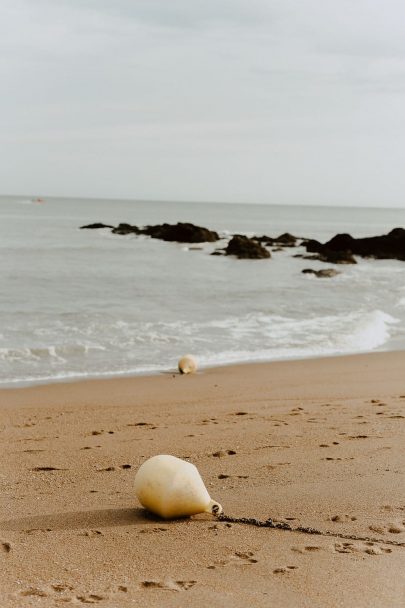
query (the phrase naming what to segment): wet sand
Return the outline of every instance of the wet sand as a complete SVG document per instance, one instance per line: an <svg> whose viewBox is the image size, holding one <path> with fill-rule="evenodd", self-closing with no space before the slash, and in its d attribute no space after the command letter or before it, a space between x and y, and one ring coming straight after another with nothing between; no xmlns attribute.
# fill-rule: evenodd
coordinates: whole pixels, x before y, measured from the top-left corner
<svg viewBox="0 0 405 608"><path fill-rule="evenodd" d="M93 604L101 607L215 606L228 607L393 607L405 605L405 352L398 352L217 368L192 376L165 374L151 377L97 380L0 391L1 490L0 495L0 594L2 607L77 605ZM138 505L132 488L136 468L149 456L168 452L197 464L212 497L221 502L227 515L277 520L295 526L311 526L331 536L268 529L219 521L208 515L170 522L150 518ZM342 538L347 534L364 540Z"/></svg>

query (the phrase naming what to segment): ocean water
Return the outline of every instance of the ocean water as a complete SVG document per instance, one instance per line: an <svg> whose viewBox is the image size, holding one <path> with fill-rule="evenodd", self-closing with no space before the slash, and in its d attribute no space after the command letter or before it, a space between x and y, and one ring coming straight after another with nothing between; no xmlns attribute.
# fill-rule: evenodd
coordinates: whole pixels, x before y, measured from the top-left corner
<svg viewBox="0 0 405 608"><path fill-rule="evenodd" d="M41 204L24 197L0 197L0 386L7 386L63 379L125 374L150 373L175 369L179 356L189 352L196 355L201 366L239 362L269 360L405 348L405 263L393 260L361 260L354 266L339 266L340 275L331 279L319 279L301 272L304 267L325 268L331 265L291 257L303 249L288 249L273 253L271 260L250 261L208 255L220 244L203 244L202 249L192 250L185 244L168 243L143 237L114 235L108 230L78 230L81 225L97 221L114 224L125 222L141 225L165 222L190 221L216 230L225 238L233 233L278 235L286 230L298 236L325 240L340 232L350 232L354 237L381 234L399 226L405 226L405 209L382 209L182 203L48 198Z"/></svg>

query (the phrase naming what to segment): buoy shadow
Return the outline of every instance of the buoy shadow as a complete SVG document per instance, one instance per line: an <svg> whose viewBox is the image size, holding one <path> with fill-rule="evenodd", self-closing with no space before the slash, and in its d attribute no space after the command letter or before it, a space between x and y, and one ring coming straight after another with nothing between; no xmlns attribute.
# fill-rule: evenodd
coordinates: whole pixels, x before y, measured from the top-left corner
<svg viewBox="0 0 405 608"><path fill-rule="evenodd" d="M80 529L88 529L137 525L144 525L152 521L156 522L159 519L151 516L142 508L118 508L116 509L106 509L48 514L18 518L0 522L0 530L27 531L32 531L39 530L46 531Z"/></svg>

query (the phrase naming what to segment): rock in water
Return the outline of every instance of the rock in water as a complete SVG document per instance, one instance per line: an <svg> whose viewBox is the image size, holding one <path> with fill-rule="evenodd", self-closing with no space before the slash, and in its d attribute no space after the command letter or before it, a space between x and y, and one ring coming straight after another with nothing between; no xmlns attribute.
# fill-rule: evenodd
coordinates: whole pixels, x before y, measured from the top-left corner
<svg viewBox="0 0 405 608"><path fill-rule="evenodd" d="M87 225L81 226L80 229L92 229L109 228L113 228L113 226L104 224L99 222L97 223L95 223Z"/></svg>
<svg viewBox="0 0 405 608"><path fill-rule="evenodd" d="M271 257L270 252L266 249L258 242L255 240L242 235L235 235L230 241L225 251L227 255L233 255L241 259L262 259Z"/></svg>
<svg viewBox="0 0 405 608"><path fill-rule="evenodd" d="M331 252L347 252L364 257L370 257L380 259L396 259L405 261L405 229L401 228L396 228L385 235L357 239L348 234L338 234L329 241L324 244L314 240L310 240L305 243L306 248L308 252L315 252L329 257L328 261L332 261L331 257ZM354 262L345 262L349 264Z"/></svg>
<svg viewBox="0 0 405 608"><path fill-rule="evenodd" d="M186 374L195 373L197 370L197 363L195 359L192 355L185 355L179 360L178 365L179 372L182 374Z"/></svg>
<svg viewBox="0 0 405 608"><path fill-rule="evenodd" d="M292 247L296 246L297 241L297 237L289 233L283 233L278 237L274 239L274 243L278 245L282 245L288 247Z"/></svg>
<svg viewBox="0 0 405 608"><path fill-rule="evenodd" d="M324 262L328 263L341 264L357 264L357 262L350 250L335 251L325 248L319 244L320 246L319 253L307 255L298 254L292 257L301 257L305 259L310 259ZM313 244L318 242L312 240L309 245L307 243L308 251L314 251L313 247L317 247L318 246Z"/></svg>
<svg viewBox="0 0 405 608"><path fill-rule="evenodd" d="M221 505L211 499L197 468L192 464L171 455L157 455L144 462L139 469L135 478L135 493L141 504L149 511L165 519L189 516L205 512L217 515L223 511Z"/></svg>
<svg viewBox="0 0 405 608"><path fill-rule="evenodd" d="M140 231L143 234L148 235L154 238L169 241L189 243L214 242L219 240L219 236L217 232L208 229L203 227L197 226L191 223L183 223L179 222L174 225L167 224L148 226Z"/></svg>
<svg viewBox="0 0 405 608"><path fill-rule="evenodd" d="M257 236L254 237L254 240L266 245L270 246L274 245L284 247L293 247L297 245L298 238L293 235L289 233L284 233L279 236L275 238L270 237L265 235L259 237Z"/></svg>
<svg viewBox="0 0 405 608"><path fill-rule="evenodd" d="M357 264L357 263L350 250L335 251L328 249L324 249L319 255L319 260L324 262L338 264Z"/></svg>
<svg viewBox="0 0 405 608"><path fill-rule="evenodd" d="M340 274L338 271L332 268L328 269L326 269L316 270L307 268L302 270L302 273L307 274L314 274L316 277L321 278L330 278Z"/></svg>
<svg viewBox="0 0 405 608"><path fill-rule="evenodd" d="M140 234L140 230L137 226L128 224L126 223L120 223L117 227L112 230L112 233L121 235L125 235L133 233L136 234Z"/></svg>

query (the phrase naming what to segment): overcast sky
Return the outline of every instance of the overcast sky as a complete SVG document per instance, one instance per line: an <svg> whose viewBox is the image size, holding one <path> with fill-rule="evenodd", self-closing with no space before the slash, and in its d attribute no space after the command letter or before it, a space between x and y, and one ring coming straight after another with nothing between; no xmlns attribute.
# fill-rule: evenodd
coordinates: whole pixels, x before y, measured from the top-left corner
<svg viewBox="0 0 405 608"><path fill-rule="evenodd" d="M402 0L145 0L2 0L0 6L0 122L1 136L0 189L1 193L212 201L398 206L405 206L405 6Z"/></svg>

